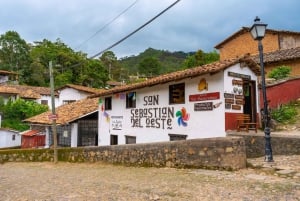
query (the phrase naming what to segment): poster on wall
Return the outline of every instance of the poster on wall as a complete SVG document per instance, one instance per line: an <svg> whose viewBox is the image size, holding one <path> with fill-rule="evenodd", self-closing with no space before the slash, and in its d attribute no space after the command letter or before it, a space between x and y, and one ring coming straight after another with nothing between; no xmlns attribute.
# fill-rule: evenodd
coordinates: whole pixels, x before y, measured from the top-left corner
<svg viewBox="0 0 300 201"><path fill-rule="evenodd" d="M112 130L122 130L123 120L123 116L111 116L111 124Z"/></svg>

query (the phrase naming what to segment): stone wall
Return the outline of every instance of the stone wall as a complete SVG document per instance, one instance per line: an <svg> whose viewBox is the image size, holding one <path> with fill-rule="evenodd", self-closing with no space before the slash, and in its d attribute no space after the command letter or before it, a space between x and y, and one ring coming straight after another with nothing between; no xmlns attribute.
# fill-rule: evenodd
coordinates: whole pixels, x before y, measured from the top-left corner
<svg viewBox="0 0 300 201"><path fill-rule="evenodd" d="M223 138L216 138L200 139L177 141L156 143L138 144L92 147L70 148L58 148L58 161L79 162L96 162L100 161L118 164L136 166L171 167L182 168L197 168L220 169L234 170L246 167L246 152L244 139L239 137L227 137ZM53 161L53 150L49 149L26 149L24 150L0 150L0 162L15 161Z"/></svg>
<svg viewBox="0 0 300 201"><path fill-rule="evenodd" d="M273 155L300 155L300 136L292 136L288 134L284 135L281 135L275 134L273 136L271 132L271 141L272 151ZM246 147L246 154L247 158L251 158L260 157L265 155L265 141L264 134L254 134L236 133L229 134L229 136L243 137L245 139Z"/></svg>

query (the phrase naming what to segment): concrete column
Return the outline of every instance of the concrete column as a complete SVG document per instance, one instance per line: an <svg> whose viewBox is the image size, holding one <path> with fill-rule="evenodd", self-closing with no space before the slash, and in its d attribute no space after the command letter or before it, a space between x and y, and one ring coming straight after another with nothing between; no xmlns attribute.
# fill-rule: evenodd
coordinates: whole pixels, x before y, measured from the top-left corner
<svg viewBox="0 0 300 201"><path fill-rule="evenodd" d="M78 141L78 123L72 123L71 126L71 147L77 147Z"/></svg>

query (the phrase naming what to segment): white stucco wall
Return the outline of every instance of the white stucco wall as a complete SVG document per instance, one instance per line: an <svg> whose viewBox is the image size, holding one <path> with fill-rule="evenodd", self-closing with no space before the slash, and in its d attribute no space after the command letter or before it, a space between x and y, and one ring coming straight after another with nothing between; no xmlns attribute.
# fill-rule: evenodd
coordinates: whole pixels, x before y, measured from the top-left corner
<svg viewBox="0 0 300 201"><path fill-rule="evenodd" d="M21 146L21 135L18 133L20 132L7 130L0 129L0 148L13 147L17 146ZM13 140L13 135L15 135L15 140Z"/></svg>
<svg viewBox="0 0 300 201"><path fill-rule="evenodd" d="M233 91L233 88L236 87L239 89L242 89L242 86L233 86L232 81L233 79L238 80L242 80L242 78L240 78L228 76L228 72L233 72L245 75L249 75L251 78L250 80L256 82L256 105L256 110L259 111L259 92L257 83L257 77L253 71L247 67L241 67L240 63L237 64L224 70L224 93L238 94ZM241 110L238 110L226 109L226 112L233 113L243 113L243 106L241 106Z"/></svg>
<svg viewBox="0 0 300 201"><path fill-rule="evenodd" d="M60 91L59 96L58 104L57 106L63 105L63 101L66 100L80 100L85 98L90 95L92 94L88 93L71 88L65 88Z"/></svg>
<svg viewBox="0 0 300 201"><path fill-rule="evenodd" d="M125 144L125 136L127 135L136 137L136 143L167 141L170 139L168 134L178 134L187 135L187 139L214 137L220 137L226 135L225 131L224 106L222 102L223 86L224 80L222 71L213 75L208 74L198 77L192 79L190 78L176 82L172 82L136 90L136 108L130 109L126 109L126 98L120 99L121 94L112 96L112 110L108 111L102 111L100 105L99 116L99 130L98 145L110 145L110 135L118 135L118 144ZM149 108L157 108L157 112L161 108L168 108L174 113L167 118L163 118L158 115L152 115L152 118L140 118L141 127L134 127L131 119L136 110L138 111ZM169 105L169 85L177 84L185 82L185 104L173 104ZM212 100L206 100L191 102L189 100L189 95L195 95L206 94L208 93L219 93L220 98ZM210 101L214 105L219 104L219 107L213 109L208 111L194 111L194 103L205 103ZM189 115L186 127L178 124L178 117L176 117L176 112L181 110L184 107ZM158 105L146 105L145 99L150 96L158 96ZM208 85L208 90L198 91L198 85L201 79L205 78ZM154 126L156 128L147 128L147 124L146 121L157 121ZM114 123L118 122L121 128L120 130L114 129ZM103 102L104 104L104 97L102 97ZM152 113L154 113L154 109L152 109Z"/></svg>
<svg viewBox="0 0 300 201"><path fill-rule="evenodd" d="M36 99L38 100L36 102L40 104L41 104L42 100L47 100L48 102L48 104L47 104L50 110L51 108L52 110L52 103L51 96L46 95L42 95L40 99ZM57 97L54 98L55 103L55 107L61 106L59 104L59 98Z"/></svg>

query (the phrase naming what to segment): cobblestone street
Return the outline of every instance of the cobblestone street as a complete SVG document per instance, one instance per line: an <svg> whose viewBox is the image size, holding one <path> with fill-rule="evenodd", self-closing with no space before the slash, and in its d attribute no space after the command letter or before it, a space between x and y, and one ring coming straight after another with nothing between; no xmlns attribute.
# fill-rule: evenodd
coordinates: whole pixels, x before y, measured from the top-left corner
<svg viewBox="0 0 300 201"><path fill-rule="evenodd" d="M111 200L202 200L231 200L256 201L279 200L292 201L300 200L300 156L296 156L274 156L275 163L269 164L265 164L262 158L252 159L247 162L257 168L250 168L232 172L226 171L195 169L151 168L125 167L99 163L70 163L60 162L57 164L47 162L39 163L23 163L9 162L0 165L0 201L56 201Z"/></svg>

